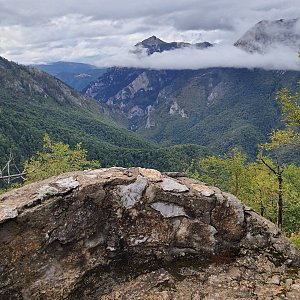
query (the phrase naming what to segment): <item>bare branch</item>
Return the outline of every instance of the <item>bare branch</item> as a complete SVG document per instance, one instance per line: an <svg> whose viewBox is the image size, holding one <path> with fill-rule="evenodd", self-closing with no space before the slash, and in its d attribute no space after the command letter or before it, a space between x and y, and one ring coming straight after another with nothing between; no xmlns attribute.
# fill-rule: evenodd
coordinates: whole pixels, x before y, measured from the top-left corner
<svg viewBox="0 0 300 300"><path fill-rule="evenodd" d="M4 176L0 176L0 180L4 180L9 179L21 177L27 174L28 173L23 172L25 173L13 174L12 174Z"/></svg>
<svg viewBox="0 0 300 300"><path fill-rule="evenodd" d="M1 170L0 168L0 180L6 180L8 184L10 184L12 180L20 178L24 180L24 177L22 177L28 173L22 172L21 173L15 162L13 154L10 148L8 159L5 165ZM12 173L12 170L14 170L14 168L17 172Z"/></svg>
<svg viewBox="0 0 300 300"><path fill-rule="evenodd" d="M277 174L277 172L265 161L262 157L261 160L265 166L266 165L276 176Z"/></svg>

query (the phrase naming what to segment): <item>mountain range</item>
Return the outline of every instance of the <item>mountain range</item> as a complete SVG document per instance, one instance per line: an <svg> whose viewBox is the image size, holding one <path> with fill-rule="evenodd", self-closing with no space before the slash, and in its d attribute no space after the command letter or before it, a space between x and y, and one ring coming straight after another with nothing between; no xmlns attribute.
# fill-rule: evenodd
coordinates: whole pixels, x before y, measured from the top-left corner
<svg viewBox="0 0 300 300"><path fill-rule="evenodd" d="M72 147L77 143L82 142L83 148L88 150L89 158L99 160L102 166L149 166L156 167L162 170L181 170L187 167L193 156L201 156L208 152L203 147L182 145L169 148L162 148L152 142L148 142L135 134L116 124L108 115L103 112L103 108L94 100L76 92L58 79L34 68L22 66L0 57L0 166L4 166L11 150L19 166L35 152L42 148L44 134L48 133L53 140L68 143Z"/></svg>
<svg viewBox="0 0 300 300"><path fill-rule="evenodd" d="M184 143L193 143L206 146L218 153L223 153L235 146L240 148L253 158L257 152L257 144L265 142L270 131L281 126L280 109L275 99L278 91L284 87L296 89L300 76L299 71L272 70L237 68L212 68L196 70L159 70L112 67L95 81L91 83L82 91L87 95L92 97L99 101L106 111L120 124L148 139L153 140L163 145L170 145ZM235 46L249 52L266 52L273 47L280 45L300 50L299 37L295 32L299 19L291 20L263 21L258 23L236 42ZM153 36L135 45L145 49L149 55L154 53L192 46L186 43L167 43ZM211 43L206 47L214 47Z"/></svg>
<svg viewBox="0 0 300 300"><path fill-rule="evenodd" d="M162 53L161 52L191 47L198 49L204 49L213 46L211 43L207 42L196 43L194 44L183 42L166 42L160 39L155 36L152 36L140 42L135 45L135 53L140 53L138 52L142 49L146 49L147 54L150 55L156 52Z"/></svg>
<svg viewBox="0 0 300 300"><path fill-rule="evenodd" d="M89 64L72 62L66 62L60 61L62 62L57 62L46 64L41 64L31 65L34 67L58 78L71 87L80 92L92 81L96 80L99 77L106 72L106 68L99 68L95 66Z"/></svg>
<svg viewBox="0 0 300 300"><path fill-rule="evenodd" d="M280 110L275 99L277 91L284 87L295 88L300 77L299 72L287 71L274 71L225 68L214 68L198 70L185 70L175 71L167 70L161 71L145 69L113 68L87 87L85 92L99 101L110 115L119 123L147 138L165 145L170 145L184 143L193 143L206 146L217 153L223 153L235 146L240 148L253 158L257 152L257 144L266 141L267 136L273 128L279 128L281 124L280 119Z"/></svg>
<svg viewBox="0 0 300 300"><path fill-rule="evenodd" d="M0 58L0 140L1 166L4 162L11 148L21 165L34 151L41 149L43 135L47 132L55 140L61 140L72 145L83 141L83 147L88 149L90 158L99 159L103 166L119 165L124 166L138 165L157 168L161 170L183 170L193 158L207 154L211 151L221 154L237 146L253 159L257 152L257 144L264 142L271 130L282 127L280 109L275 99L277 91L284 87L295 90L300 77L300 73L295 71L236 68L213 68L194 70L156 70L137 68L114 67L105 70L86 64L61 62L31 67L21 66ZM279 20L272 22L259 22L234 44L249 52L257 51L263 52L279 42L293 48L299 41L294 34L298 20L286 21ZM145 51L149 55L160 52L193 47L201 50L215 46L209 43L193 44L177 42L167 43L153 36L135 45L136 51ZM277 34L269 34L275 23L277 28L284 28L285 34L277 38ZM299 151L293 151L292 160L300 162ZM251 41L256 45L261 44L259 49L250 47ZM36 68L42 69L58 78L48 75ZM74 91L69 86L78 89L82 94ZM258 33L263 35L265 39L257 38ZM290 28L292 34L287 34L286 28Z"/></svg>

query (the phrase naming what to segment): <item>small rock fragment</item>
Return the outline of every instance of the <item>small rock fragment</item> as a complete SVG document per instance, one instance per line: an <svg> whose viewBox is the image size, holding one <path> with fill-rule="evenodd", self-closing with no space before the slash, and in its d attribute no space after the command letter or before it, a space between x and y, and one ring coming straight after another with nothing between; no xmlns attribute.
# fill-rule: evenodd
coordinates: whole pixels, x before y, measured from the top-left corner
<svg viewBox="0 0 300 300"><path fill-rule="evenodd" d="M161 181L162 177L162 175L159 171L152 169L138 168L139 172L141 175L150 179L150 181L152 181L156 182Z"/></svg>
<svg viewBox="0 0 300 300"><path fill-rule="evenodd" d="M199 192L204 196L209 197L213 195L214 195L215 192L211 189L208 187L204 185L196 184L192 184L192 187Z"/></svg>
<svg viewBox="0 0 300 300"><path fill-rule="evenodd" d="M59 192L59 190L55 187L50 186L48 185L44 185L46 186L42 186L38 191L38 195L37 198L41 200L43 200L48 197L51 196L57 195Z"/></svg>
<svg viewBox="0 0 300 300"><path fill-rule="evenodd" d="M59 188L63 188L69 190L77 188L79 186L79 182L78 181L73 178L75 177L69 177L67 178L61 179L55 182L55 183Z"/></svg>
<svg viewBox="0 0 300 300"><path fill-rule="evenodd" d="M162 182L160 184L161 188L165 191L178 192L184 192L189 191L188 187L185 185L181 184L175 180L173 179L168 178L164 178Z"/></svg>
<svg viewBox="0 0 300 300"><path fill-rule="evenodd" d="M11 219L12 219L18 216L18 212L17 209L3 208L2 209L0 205L0 218L1 222L0 223L6 220Z"/></svg>
<svg viewBox="0 0 300 300"><path fill-rule="evenodd" d="M271 277L268 281L268 283L273 284L279 285L280 283L280 277L277 275L275 275Z"/></svg>
<svg viewBox="0 0 300 300"><path fill-rule="evenodd" d="M127 208L131 208L140 200L145 189L148 183L148 179L141 176L138 176L136 181L133 183L125 186L121 186L120 191L121 201L123 206Z"/></svg>
<svg viewBox="0 0 300 300"><path fill-rule="evenodd" d="M157 202L152 204L151 203L151 207L157 211L159 211L161 214L162 215L167 218L174 217L183 216L187 216L187 215L183 207L176 205L172 203Z"/></svg>

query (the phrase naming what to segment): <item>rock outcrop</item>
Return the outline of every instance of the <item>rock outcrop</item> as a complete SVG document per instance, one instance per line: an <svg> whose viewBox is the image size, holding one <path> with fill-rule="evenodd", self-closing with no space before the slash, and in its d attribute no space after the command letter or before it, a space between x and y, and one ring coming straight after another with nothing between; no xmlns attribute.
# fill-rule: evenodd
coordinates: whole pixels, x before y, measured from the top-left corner
<svg viewBox="0 0 300 300"><path fill-rule="evenodd" d="M300 252L282 235L276 226L246 207L232 195L223 192L218 189L176 174L162 174L155 170L136 168L129 169L113 168L69 173L12 191L0 196L0 299L195 299L299 299L300 290L299 268L300 264Z"/></svg>
<svg viewBox="0 0 300 300"><path fill-rule="evenodd" d="M160 39L155 36L152 36L136 44L134 53L139 54L141 51L141 49L145 49L147 54L150 55L154 53L158 53L179 49L188 48L201 49L199 50L205 49L213 46L214 45L208 42L201 42L194 44L192 44L184 42L166 42Z"/></svg>

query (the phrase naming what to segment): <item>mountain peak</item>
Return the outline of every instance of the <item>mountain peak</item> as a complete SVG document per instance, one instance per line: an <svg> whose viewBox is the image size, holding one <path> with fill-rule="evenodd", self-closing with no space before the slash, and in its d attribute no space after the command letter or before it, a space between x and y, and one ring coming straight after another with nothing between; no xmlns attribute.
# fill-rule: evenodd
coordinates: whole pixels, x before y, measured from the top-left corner
<svg viewBox="0 0 300 300"><path fill-rule="evenodd" d="M267 52L270 48L278 46L283 46L295 49L295 51L298 51L300 47L300 17L295 19L282 19L270 21L268 20L263 20L257 23L244 34L234 45L249 52L258 52L263 53Z"/></svg>
<svg viewBox="0 0 300 300"><path fill-rule="evenodd" d="M158 38L154 35L136 44L135 47L140 48L145 48L147 51L148 55L150 55L156 52L161 52L178 49L189 47L194 47L198 49L204 49L213 46L212 44L208 42L204 42L193 44L188 43L184 42L166 42ZM135 52L139 53L139 49Z"/></svg>
<svg viewBox="0 0 300 300"><path fill-rule="evenodd" d="M139 44L141 44L145 46L153 46L165 44L167 43L158 38L154 35L144 40Z"/></svg>

